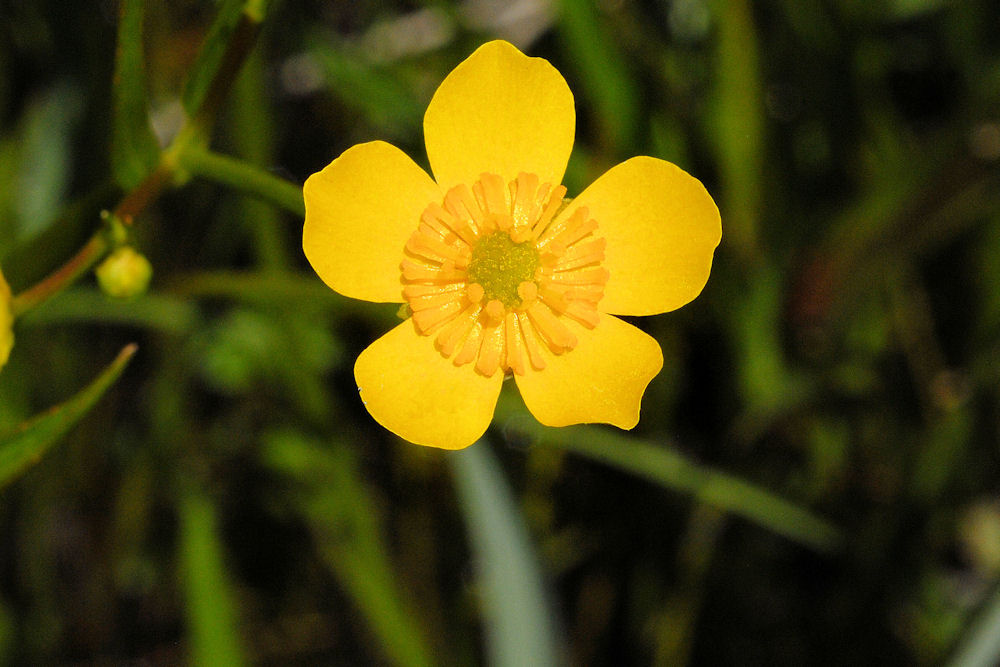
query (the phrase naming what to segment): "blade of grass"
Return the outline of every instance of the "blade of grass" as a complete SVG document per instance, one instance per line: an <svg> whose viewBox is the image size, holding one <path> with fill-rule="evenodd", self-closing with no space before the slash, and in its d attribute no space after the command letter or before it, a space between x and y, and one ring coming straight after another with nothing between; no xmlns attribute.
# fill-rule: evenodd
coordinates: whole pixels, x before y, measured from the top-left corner
<svg viewBox="0 0 1000 667"><path fill-rule="evenodd" d="M93 381L69 400L22 424L11 432L0 436L0 488L4 487L41 459L44 454L84 416L88 413L119 376L137 349L134 343L124 347L112 363Z"/></svg>
<svg viewBox="0 0 1000 667"><path fill-rule="evenodd" d="M592 2L577 0L564 0L558 4L560 20L557 24L560 37L570 55L569 63L576 68L582 90L588 101L597 112L602 142L614 152L631 155L635 142L637 119L637 88L626 59L612 38Z"/></svg>
<svg viewBox="0 0 1000 667"><path fill-rule="evenodd" d="M295 480L300 486L292 497L312 527L321 555L368 621L369 626L381 643L381 649L390 662L397 665L419 667L436 664L416 616L403 601L398 590L388 552L379 534L380 526L375 503L361 479L353 454L346 448L333 449L311 441L293 431L273 432L264 439L263 459L269 467Z"/></svg>
<svg viewBox="0 0 1000 667"><path fill-rule="evenodd" d="M557 635L553 620L554 614L546 600L542 573L511 491L505 482L502 470L486 443L482 441L464 450L447 454L478 566L478 580L482 594L490 665L501 667L532 666L560 665Z"/></svg>
<svg viewBox="0 0 1000 667"><path fill-rule="evenodd" d="M202 124L214 117L231 82L221 80L234 78L244 59L254 44L267 8L267 0L225 0L211 27L185 86L182 96L182 103L195 125Z"/></svg>
<svg viewBox="0 0 1000 667"><path fill-rule="evenodd" d="M730 475L690 461L669 447L630 438L600 427L580 426L555 429L543 426L525 413L516 413L504 405L502 399L497 413L506 417L503 423L507 432L526 436L539 445L557 446L618 468L668 488L691 495L701 502L745 518L801 544L821 552L829 552L838 548L843 538L840 530L815 514L758 486Z"/></svg>
<svg viewBox="0 0 1000 667"><path fill-rule="evenodd" d="M348 108L357 113L367 123L394 138L403 139L411 136L420 126L423 109L406 83L389 67L371 62L367 52L332 42L327 34L317 34L307 37L307 53L321 69L326 80L326 89Z"/></svg>
<svg viewBox="0 0 1000 667"><path fill-rule="evenodd" d="M154 168L159 158L159 147L149 124L142 36L142 30L145 0L123 0L120 7L114 80L112 90L113 112L111 146L111 166L116 182L124 189L130 189L138 185Z"/></svg>
<svg viewBox="0 0 1000 667"><path fill-rule="evenodd" d="M993 593L978 617L970 624L964 637L960 640L951 660L947 663L949 667L990 667L996 665L1000 662L1000 586Z"/></svg>
<svg viewBox="0 0 1000 667"><path fill-rule="evenodd" d="M758 239L758 219L761 207L762 173L764 150L764 114L763 91L758 55L759 51L750 3L746 0L728 0L713 4L719 19L716 41L713 133L725 200L722 208L726 227L727 244L736 250L744 261L752 260L756 254Z"/></svg>
<svg viewBox="0 0 1000 667"><path fill-rule="evenodd" d="M245 0L223 0L215 19L210 28L183 90L182 103L186 111L192 115L197 111L203 101L211 83L221 65L227 46L235 31L244 7Z"/></svg>
<svg viewBox="0 0 1000 667"><path fill-rule="evenodd" d="M228 581L216 514L210 499L192 483L183 484L179 504L179 566L186 603L185 607L190 635L190 664L197 666L226 667L244 664L244 657L239 638L235 609L236 603Z"/></svg>

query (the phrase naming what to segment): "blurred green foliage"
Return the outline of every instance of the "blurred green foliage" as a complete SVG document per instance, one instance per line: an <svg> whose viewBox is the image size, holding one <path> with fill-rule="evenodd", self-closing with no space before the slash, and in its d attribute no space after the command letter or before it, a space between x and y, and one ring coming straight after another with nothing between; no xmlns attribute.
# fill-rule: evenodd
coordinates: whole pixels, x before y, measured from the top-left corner
<svg viewBox="0 0 1000 667"><path fill-rule="evenodd" d="M81 278L53 298L22 298L13 354L0 375L0 531L0 662L12 664L462 664L527 660L527 664L995 664L1000 654L1000 147L1000 9L985 0L677 0L469 2L59 2L0 3L0 263L16 295L27 295L68 261ZM439 81L480 43L497 36L553 62L577 96L577 143L565 180L573 195L622 158L643 153L674 161L703 181L722 209L724 239L704 295L676 313L638 321L664 347L665 369L649 386L634 434L594 426L555 430L537 426L508 387L486 440L457 455L402 443L373 423L359 401L351 369L358 352L395 322L395 308L348 301L326 289L301 257L301 182L355 142L384 138L421 157L421 114ZM122 230L155 267L150 291L125 302L101 294L89 268Z"/></svg>

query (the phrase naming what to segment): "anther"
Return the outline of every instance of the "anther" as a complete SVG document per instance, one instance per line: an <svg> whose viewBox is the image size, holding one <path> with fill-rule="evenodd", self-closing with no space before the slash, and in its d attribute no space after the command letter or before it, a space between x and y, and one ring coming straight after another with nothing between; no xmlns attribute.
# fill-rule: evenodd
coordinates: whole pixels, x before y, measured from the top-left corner
<svg viewBox="0 0 1000 667"><path fill-rule="evenodd" d="M455 186L446 193L442 202L429 204L417 223L417 230L406 243L402 269L402 295L420 333L433 336L438 351L458 366L472 363L476 373L491 377L498 369L518 374L545 369L548 353L560 355L578 346L577 338L567 325L572 320L592 329L599 321L598 305L609 273L601 266L605 255L605 241L592 235L598 226L584 206L567 215L559 215L565 205L566 187L540 183L537 175L521 173L509 183L496 174L484 174L474 183Z"/></svg>
<svg viewBox="0 0 1000 667"><path fill-rule="evenodd" d="M484 312L488 319L491 326L494 326L500 323L503 319L505 312L505 308L502 302L495 299L488 302L485 307Z"/></svg>
<svg viewBox="0 0 1000 667"><path fill-rule="evenodd" d="M520 283L517 289L517 292L522 301L521 307L523 308L528 306L536 300L538 295L538 287L536 283L532 281L525 281Z"/></svg>
<svg viewBox="0 0 1000 667"><path fill-rule="evenodd" d="M483 287L477 283L470 283L466 289L466 295L470 302L475 303L481 302L485 294Z"/></svg>

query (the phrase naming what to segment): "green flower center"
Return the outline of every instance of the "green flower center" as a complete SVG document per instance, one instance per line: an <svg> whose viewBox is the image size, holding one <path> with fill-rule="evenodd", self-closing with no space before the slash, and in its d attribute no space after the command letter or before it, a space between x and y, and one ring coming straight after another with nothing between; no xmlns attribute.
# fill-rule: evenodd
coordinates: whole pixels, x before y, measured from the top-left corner
<svg viewBox="0 0 1000 667"><path fill-rule="evenodd" d="M566 188L539 182L539 176L523 172L507 183L498 174L484 173L476 183L456 185L447 192L441 202L431 202L421 214L418 228L407 241L400 267L403 294L418 333L433 337L435 347L457 367L474 362L476 372L491 378L499 369L523 376L529 368L539 371L546 367L546 349L556 356L575 349L579 342L570 320L591 330L600 322L597 307L610 274L602 265L605 258L605 239L593 235L598 226L585 207L578 207L569 215L561 214Z"/></svg>
<svg viewBox="0 0 1000 667"><path fill-rule="evenodd" d="M520 283L534 281L540 260L539 253L532 242L515 243L506 231L496 231L480 239L472 251L468 269L468 279L470 283L477 283L482 286L486 301L498 300L508 308L518 307L522 300L518 293Z"/></svg>

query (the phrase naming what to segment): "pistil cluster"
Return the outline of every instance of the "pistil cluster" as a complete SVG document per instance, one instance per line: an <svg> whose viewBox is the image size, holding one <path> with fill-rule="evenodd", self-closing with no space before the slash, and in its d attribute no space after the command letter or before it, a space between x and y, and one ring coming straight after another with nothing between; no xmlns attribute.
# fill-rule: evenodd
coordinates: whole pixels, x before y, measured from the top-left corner
<svg viewBox="0 0 1000 667"><path fill-rule="evenodd" d="M609 274L602 266L606 240L595 236L597 225L583 206L568 216L559 216L567 189L540 182L535 174L522 173L508 183L496 174L484 174L470 187L463 184L449 189L442 203L432 203L424 210L417 229L407 242L402 264L403 292L419 332L434 337L438 350L458 366L475 362L475 371L490 377L499 369L524 375L528 364L538 371L546 367L542 346L558 356L575 348L579 342L565 321L567 317L591 329L599 322L598 306Z"/></svg>

